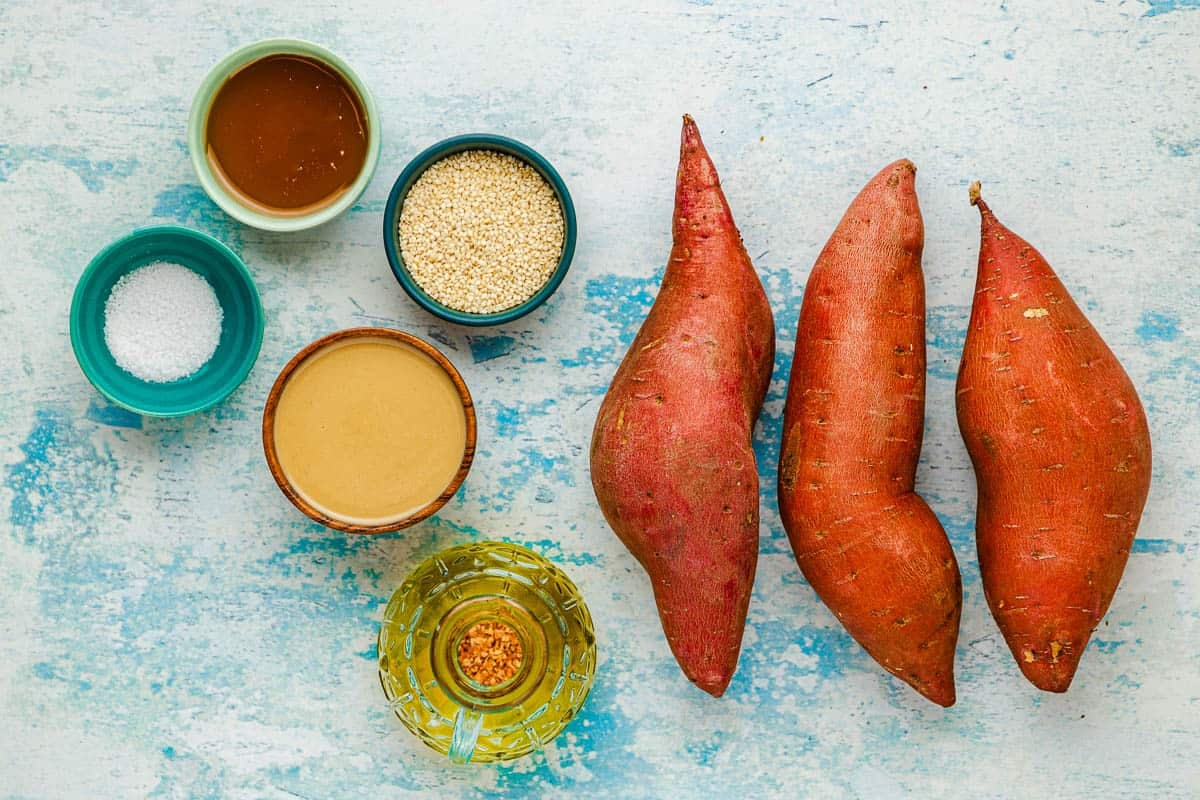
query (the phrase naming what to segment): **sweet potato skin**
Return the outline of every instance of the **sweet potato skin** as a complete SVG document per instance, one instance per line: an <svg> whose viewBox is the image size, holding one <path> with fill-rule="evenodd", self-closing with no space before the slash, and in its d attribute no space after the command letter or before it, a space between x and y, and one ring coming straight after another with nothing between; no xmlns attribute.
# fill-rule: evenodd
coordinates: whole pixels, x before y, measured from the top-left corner
<svg viewBox="0 0 1200 800"><path fill-rule="evenodd" d="M970 193L981 214L981 240L975 296L957 383L957 411L960 430L974 467L978 488L976 531L981 576L988 604L1022 672L1039 690L1066 692L1091 634L1107 610L1122 575L1148 493L1151 473L1151 446L1145 414L1130 378L1040 253L1000 223L980 197L977 183Z"/></svg>
<svg viewBox="0 0 1200 800"><path fill-rule="evenodd" d="M721 696L736 669L757 560L759 509L759 487L751 436L770 379L774 355L774 323L765 293L743 246L714 169L692 118L684 118L677 182L672 251L657 298L617 372L598 413L591 445L591 476L595 493L608 524L649 574L667 642L686 676L710 695Z"/></svg>
<svg viewBox="0 0 1200 800"><path fill-rule="evenodd" d="M779 480L780 510L798 563L808 582L851 634L888 671L937 704L950 707L955 701L953 662L961 609L961 584L956 559L941 524L913 487L923 433L925 380L924 284L921 264L923 225L916 196L913 163L902 159L881 170L857 196L819 256L806 285L786 403Z"/></svg>

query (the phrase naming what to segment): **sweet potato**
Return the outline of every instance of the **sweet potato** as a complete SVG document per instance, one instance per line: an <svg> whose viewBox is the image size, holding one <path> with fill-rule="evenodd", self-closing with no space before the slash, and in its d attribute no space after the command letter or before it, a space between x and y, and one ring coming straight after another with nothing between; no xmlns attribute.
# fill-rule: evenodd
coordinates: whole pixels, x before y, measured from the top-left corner
<svg viewBox="0 0 1200 800"><path fill-rule="evenodd" d="M875 660L933 702L950 707L955 701L953 662L961 608L961 585L956 559L941 524L913 487L923 436L925 380L925 306L922 268L923 225L915 190L915 166L902 159L881 170L856 197L816 261L805 288L786 403L779 480L780 510L799 566L809 583L849 632Z"/></svg>
<svg viewBox="0 0 1200 800"><path fill-rule="evenodd" d="M765 293L744 248L712 164L693 120L685 115L677 177L672 249L659 294L616 374L599 411L591 444L591 475L595 493L609 525L649 574L667 642L688 679L716 697L724 693L736 668L757 559L759 508L758 476L750 438L771 376L774 351L774 323Z"/></svg>
<svg viewBox="0 0 1200 800"><path fill-rule="evenodd" d="M1149 490L1151 464L1150 441L1143 408L1127 374L1040 253L997 221L973 184L970 197L981 213L981 242L973 306L957 382L957 408L960 430L974 467L978 488L976 531L980 569L987 602L1023 674L1041 690L1060 692L1068 689L1091 634L1107 610L1122 574Z"/></svg>

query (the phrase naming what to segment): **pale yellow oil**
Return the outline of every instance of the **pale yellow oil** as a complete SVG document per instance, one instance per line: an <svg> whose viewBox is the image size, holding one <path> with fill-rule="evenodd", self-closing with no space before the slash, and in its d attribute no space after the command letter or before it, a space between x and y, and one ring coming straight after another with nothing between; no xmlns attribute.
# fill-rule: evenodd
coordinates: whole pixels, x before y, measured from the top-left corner
<svg viewBox="0 0 1200 800"><path fill-rule="evenodd" d="M536 750L558 734L577 713L591 687L595 666L595 645L591 617L574 584L556 567L525 548L506 543L490 542L454 547L428 560L410 575L388 604L379 636L379 670L384 692L399 719L434 750L448 754L456 720L463 708L483 713L483 722L473 760L483 762L515 758ZM457 663L458 645L466 631L476 624L491 620L510 626L521 641L522 663L515 677L494 687L472 682Z"/></svg>

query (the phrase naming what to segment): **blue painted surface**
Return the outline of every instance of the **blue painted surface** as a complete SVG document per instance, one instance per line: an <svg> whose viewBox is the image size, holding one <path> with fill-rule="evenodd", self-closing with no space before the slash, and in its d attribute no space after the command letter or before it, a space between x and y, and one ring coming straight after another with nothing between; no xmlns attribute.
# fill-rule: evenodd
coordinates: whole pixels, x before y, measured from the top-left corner
<svg viewBox="0 0 1200 800"><path fill-rule="evenodd" d="M516 343L512 336L472 336L467 338L473 359L477 363L504 356L511 352Z"/></svg>
<svg viewBox="0 0 1200 800"><path fill-rule="evenodd" d="M142 416L121 407L112 404L104 399L96 398L89 402L85 415L89 420L117 428L124 428L141 429L143 424Z"/></svg>
<svg viewBox="0 0 1200 800"><path fill-rule="evenodd" d="M1149 9L1146 12L1146 16L1157 16L1183 10L1194 10L1200 8L1200 0L1148 0Z"/></svg>
<svg viewBox="0 0 1200 800"><path fill-rule="evenodd" d="M37 161L60 165L74 172L90 192L97 193L104 189L106 180L128 178L138 168L138 161L131 159L114 162L109 160L90 160L82 155L82 151L63 145L37 146L22 146L0 145L0 181L7 181L8 175L28 162Z"/></svg>
<svg viewBox="0 0 1200 800"><path fill-rule="evenodd" d="M1169 312L1155 311L1148 311L1143 313L1141 323L1136 330L1139 337L1145 343L1161 342L1171 342L1177 340L1180 334L1178 317Z"/></svg>
<svg viewBox="0 0 1200 800"><path fill-rule="evenodd" d="M0 798L65 797L697 797L1014 797L1200 797L1200 537L1195 510L1200 409L1200 212L1190 187L1200 186L1200 2L1140 0L1079 5L1010 0L991 4L827 2L815 10L788 1L566 3L520 11L494 0L448 15L441 4L356 2L330 13L324 5L7 3L0 10L0 235L7 257L0 284ZM882 165L904 154L915 161L927 235L929 405L919 486L945 525L963 570L964 608L957 664L959 705L936 709L878 669L816 599L796 568L777 513L774 475L795 323L809 267L855 191ZM1122 585L1068 695L1039 697L1023 680L985 607L973 545L974 481L953 420L954 380L974 287L979 218L965 200L968 180L979 177L997 214L1044 252L1140 387L1155 440L1154 488ZM754 441L762 482L761 554L741 662L726 697L714 701L683 680L664 642L645 576L602 521L587 476L589 434L602 394L656 293L668 247L680 112L696 115L777 318L777 367ZM447 546L488 537L524 543L563 566L585 592L596 620L600 659L596 687L581 716L542 753L508 765L452 769L406 733L384 704L374 672L375 636L385 602L416 562ZM441 514L402 534L367 539L332 534L302 518L281 496L265 469L259 440L262 403L279 368L309 340L351 325L393 325L438 343L464 374L479 408L479 454L465 486ZM196 186L182 139L191 93L211 64L237 45L274 34L316 39L346 57L377 94L386 134L378 177L352 211L326 226L287 238L247 229L225 216ZM477 129L521 138L549 157L571 187L581 224L576 260L562 289L533 315L494 331L447 327L415 308L389 274L378 230L385 196L396 174L425 145ZM130 229L167 220L200 228L237 248L258 282L268 322L261 358L245 385L217 409L182 420L140 419L101 400L72 363L65 319L75 279L97 249Z"/></svg>

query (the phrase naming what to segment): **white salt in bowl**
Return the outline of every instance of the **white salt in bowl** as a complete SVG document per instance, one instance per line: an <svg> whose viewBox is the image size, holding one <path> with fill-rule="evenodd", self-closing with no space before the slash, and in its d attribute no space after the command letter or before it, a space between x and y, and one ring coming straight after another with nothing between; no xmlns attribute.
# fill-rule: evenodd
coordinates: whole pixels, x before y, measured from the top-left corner
<svg viewBox="0 0 1200 800"><path fill-rule="evenodd" d="M183 227L167 225L138 230L105 247L85 268L76 286L70 313L70 331L73 350L83 373L100 393L119 406L146 416L178 417L207 409L227 398L250 372L258 356L263 336L264 321L260 298L252 278L240 258L221 242L203 233ZM222 312L220 336L215 350L206 363L190 375L168 382L153 382L141 379L120 367L105 342L105 306L115 284L125 275L156 262L176 263L196 273L211 286Z"/></svg>

